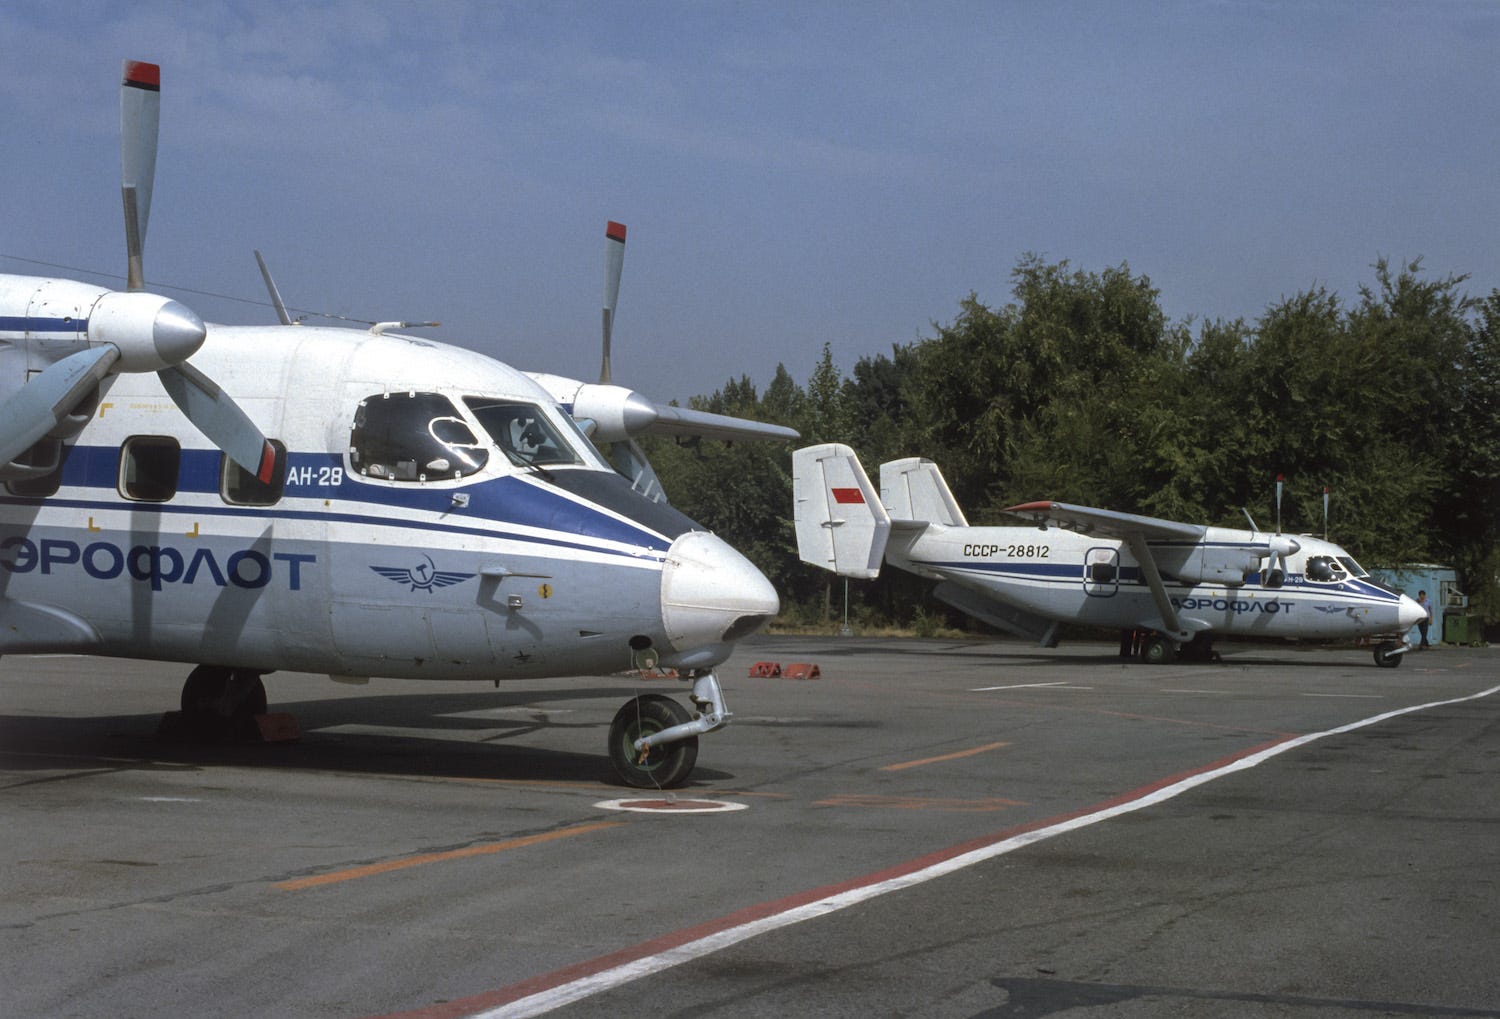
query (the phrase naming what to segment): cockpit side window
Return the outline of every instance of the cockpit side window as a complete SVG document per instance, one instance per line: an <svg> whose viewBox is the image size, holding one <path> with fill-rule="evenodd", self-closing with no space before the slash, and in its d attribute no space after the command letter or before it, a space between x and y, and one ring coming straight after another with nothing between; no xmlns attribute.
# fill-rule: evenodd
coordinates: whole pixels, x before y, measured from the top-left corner
<svg viewBox="0 0 1500 1019"><path fill-rule="evenodd" d="M420 482L462 478L483 469L490 453L448 397L432 393L394 393L370 396L359 404L350 438L350 460L353 471L367 477L406 482Z"/></svg>
<svg viewBox="0 0 1500 1019"><path fill-rule="evenodd" d="M1317 583L1335 583L1344 581L1348 575L1344 567L1335 557L1322 555L1309 557L1306 564L1305 575L1309 581Z"/></svg>
<svg viewBox="0 0 1500 1019"><path fill-rule="evenodd" d="M517 466L577 465L584 462L578 450L538 405L490 398L467 397L464 402L499 448Z"/></svg>

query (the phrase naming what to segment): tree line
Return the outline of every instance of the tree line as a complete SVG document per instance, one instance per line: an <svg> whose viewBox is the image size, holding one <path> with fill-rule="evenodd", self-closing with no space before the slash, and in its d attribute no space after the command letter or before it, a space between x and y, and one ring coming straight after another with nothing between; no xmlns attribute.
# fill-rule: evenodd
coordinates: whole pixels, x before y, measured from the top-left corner
<svg viewBox="0 0 1500 1019"><path fill-rule="evenodd" d="M952 323L933 326L934 335L860 359L846 376L825 347L802 387L781 364L763 394L745 376L691 402L700 409L781 423L799 429L802 444L835 441L852 445L873 478L884 461L921 455L937 462L971 524L1009 524L1002 507L1045 498L1206 524L1245 526L1244 507L1263 529L1275 525L1275 478L1286 477L1281 526L1288 533L1324 533L1324 489L1328 489L1327 533L1367 567L1432 562L1455 567L1475 607L1492 623L1500 618L1500 290L1471 297L1465 276L1427 277L1420 263L1375 263L1373 281L1347 301L1319 286L1283 299L1254 320L1169 321L1148 278L1122 265L1096 273L1026 255L1011 272L1011 301L996 309L970 293ZM798 561L793 530L789 446L653 440L645 446L672 502L747 554L781 591L784 617L815 623L843 605L832 575ZM925 596L926 582L887 570L877 582L852 582L851 610L864 625L920 623L947 611Z"/></svg>

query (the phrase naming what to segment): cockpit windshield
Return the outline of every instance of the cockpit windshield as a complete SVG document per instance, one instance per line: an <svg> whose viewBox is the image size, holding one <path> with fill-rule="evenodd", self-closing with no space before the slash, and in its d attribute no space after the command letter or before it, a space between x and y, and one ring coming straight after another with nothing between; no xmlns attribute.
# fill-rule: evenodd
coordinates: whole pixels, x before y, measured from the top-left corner
<svg viewBox="0 0 1500 1019"><path fill-rule="evenodd" d="M1369 576L1368 572L1361 567L1353 558L1346 555L1338 557L1339 561L1347 569L1351 576L1358 578L1365 578Z"/></svg>
<svg viewBox="0 0 1500 1019"><path fill-rule="evenodd" d="M1336 583L1344 581L1348 577L1348 573L1339 559L1328 555L1317 555L1308 557L1304 574L1307 580L1317 583Z"/></svg>
<svg viewBox="0 0 1500 1019"><path fill-rule="evenodd" d="M410 392L373 395L360 403L350 437L350 464L359 475L387 480L415 482L461 478L480 471L488 461L489 451L448 397L439 394Z"/></svg>
<svg viewBox="0 0 1500 1019"><path fill-rule="evenodd" d="M515 465L528 467L582 464L584 460L581 452L544 412L540 406L523 402L477 397L466 397L464 402L499 448Z"/></svg>

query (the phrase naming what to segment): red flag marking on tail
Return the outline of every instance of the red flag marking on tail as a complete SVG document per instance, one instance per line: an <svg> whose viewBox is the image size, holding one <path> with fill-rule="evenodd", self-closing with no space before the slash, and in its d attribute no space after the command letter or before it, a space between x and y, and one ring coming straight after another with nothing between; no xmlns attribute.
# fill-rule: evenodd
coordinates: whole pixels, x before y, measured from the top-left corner
<svg viewBox="0 0 1500 1019"><path fill-rule="evenodd" d="M864 504L865 500L859 488L831 488L832 494L836 503L841 504Z"/></svg>

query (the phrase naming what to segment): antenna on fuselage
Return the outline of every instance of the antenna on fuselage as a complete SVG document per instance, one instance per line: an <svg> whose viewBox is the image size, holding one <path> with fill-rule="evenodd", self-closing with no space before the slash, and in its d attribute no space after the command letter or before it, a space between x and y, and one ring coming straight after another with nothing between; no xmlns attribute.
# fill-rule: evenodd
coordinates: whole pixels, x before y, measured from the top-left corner
<svg viewBox="0 0 1500 1019"><path fill-rule="evenodd" d="M295 325L300 324L291 318L268 268L259 250L254 250L254 254L274 308L282 325Z"/></svg>
<svg viewBox="0 0 1500 1019"><path fill-rule="evenodd" d="M1323 520L1324 524L1323 533L1323 539L1327 542L1329 531L1328 522L1329 514L1330 488L1325 486L1323 492Z"/></svg>

